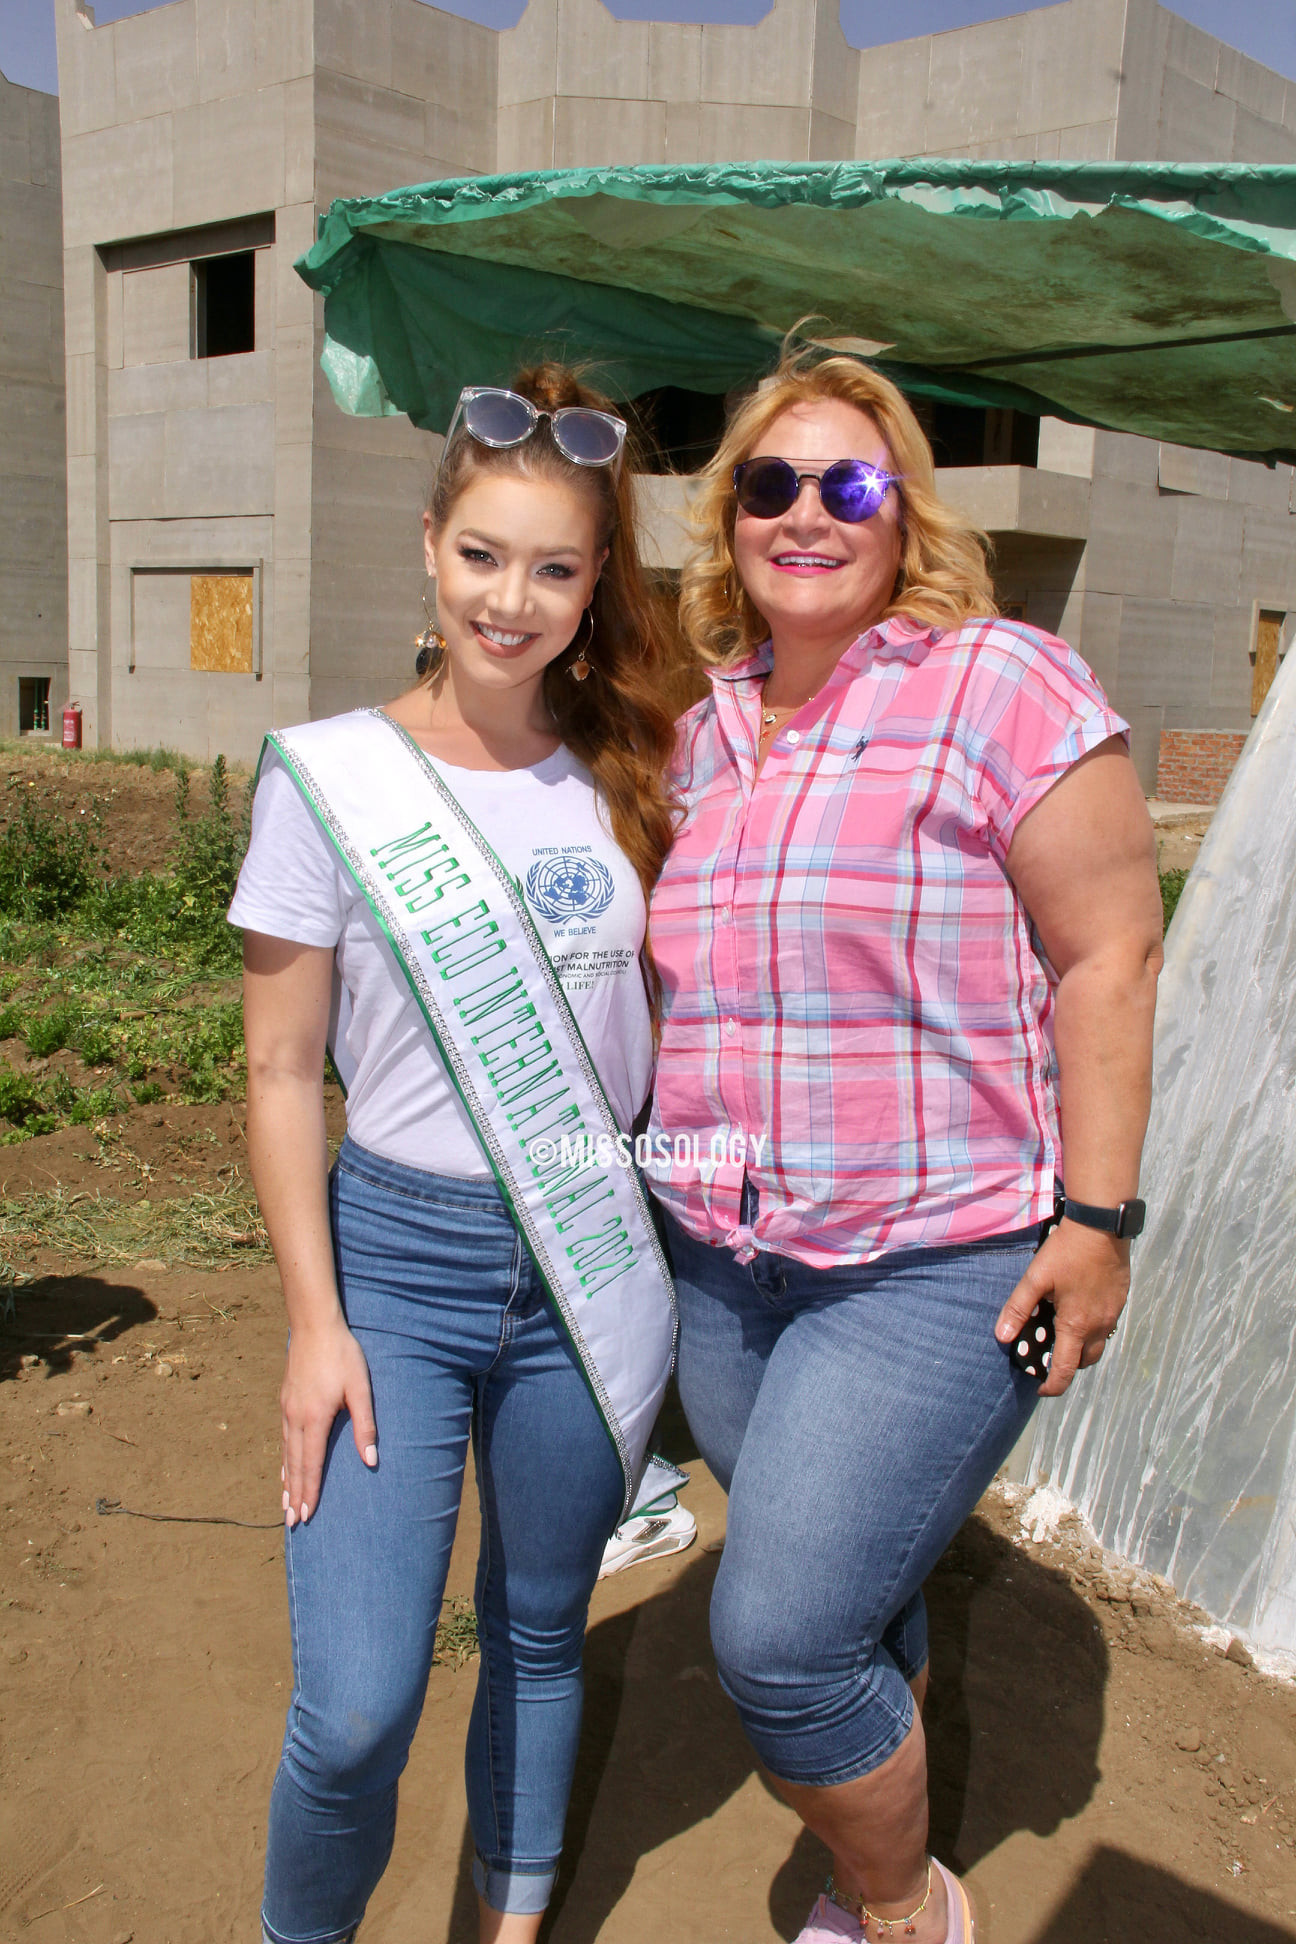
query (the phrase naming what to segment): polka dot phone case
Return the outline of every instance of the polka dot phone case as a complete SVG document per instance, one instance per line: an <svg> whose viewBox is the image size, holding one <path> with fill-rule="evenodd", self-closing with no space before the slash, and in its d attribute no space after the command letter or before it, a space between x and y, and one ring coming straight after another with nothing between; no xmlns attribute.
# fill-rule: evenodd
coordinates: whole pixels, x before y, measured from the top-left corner
<svg viewBox="0 0 1296 1944"><path fill-rule="evenodd" d="M1042 1383L1049 1373L1055 1337L1055 1306L1046 1299L1040 1299L1008 1351L1009 1359L1013 1366L1024 1374ZM1052 1217L1041 1225L1039 1248L1062 1217L1065 1201L1059 1187Z"/></svg>
<svg viewBox="0 0 1296 1944"><path fill-rule="evenodd" d="M1036 1305L1029 1318L1008 1352L1010 1363L1024 1374L1041 1382L1047 1377L1051 1362L1055 1331L1055 1311L1052 1303L1044 1299Z"/></svg>

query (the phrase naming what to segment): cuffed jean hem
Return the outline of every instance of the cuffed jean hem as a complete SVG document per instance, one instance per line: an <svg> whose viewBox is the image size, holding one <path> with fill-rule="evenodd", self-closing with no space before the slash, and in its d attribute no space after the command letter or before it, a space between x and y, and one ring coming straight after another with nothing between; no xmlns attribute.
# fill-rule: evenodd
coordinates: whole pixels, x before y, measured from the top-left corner
<svg viewBox="0 0 1296 1944"><path fill-rule="evenodd" d="M502 1868L489 1864L479 1855L473 1855L472 1880L477 1893L490 1908L504 1914L534 1915L542 1913L548 1906L556 1876L556 1866L535 1872L520 1871L514 1868Z"/></svg>
<svg viewBox="0 0 1296 1944"><path fill-rule="evenodd" d="M898 1709L875 1678L862 1683L869 1696L868 1723L876 1729L866 1748L859 1749L850 1759L824 1766L822 1739L803 1717L792 1726L786 1712L766 1713L752 1695L750 1688L726 1679L724 1670L719 1670L720 1686L738 1708L744 1731L764 1766L776 1778L798 1787L827 1788L858 1780L876 1771L899 1750L911 1731L917 1710L906 1681L898 1697Z"/></svg>
<svg viewBox="0 0 1296 1944"><path fill-rule="evenodd" d="M307 1937L289 1937L271 1930L262 1912L263 1944L350 1944L357 1934L359 1925L353 1924L341 1929L332 1929L327 1932L316 1932Z"/></svg>

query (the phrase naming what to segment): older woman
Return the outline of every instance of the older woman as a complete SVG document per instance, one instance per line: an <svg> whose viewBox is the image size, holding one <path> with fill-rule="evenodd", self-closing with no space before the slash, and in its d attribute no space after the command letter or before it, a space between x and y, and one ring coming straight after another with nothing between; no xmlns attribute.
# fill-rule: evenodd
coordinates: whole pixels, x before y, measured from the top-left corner
<svg viewBox="0 0 1296 1944"><path fill-rule="evenodd" d="M997 617L980 538L936 499L930 449L901 393L853 359L781 367L731 423L699 505L706 548L684 585L685 628L711 666L713 693L683 719L678 782L687 813L653 900L652 935L665 1009L651 1148L655 1189L667 1212L682 1315L681 1390L702 1454L729 1491L728 1538L714 1593L711 1630L723 1681L776 1788L832 1852L832 1874L799 1942L905 1934L927 1944L972 1937L963 1886L926 1852L928 1788L920 1711L927 1664L922 1582L1022 1431L1038 1395L1055 1396L1101 1354L1125 1303L1149 1085L1151 1028L1162 931L1151 829L1120 721L1082 661L1059 639ZM1051 1369L1030 1357L1050 1312L1057 1311Z"/></svg>

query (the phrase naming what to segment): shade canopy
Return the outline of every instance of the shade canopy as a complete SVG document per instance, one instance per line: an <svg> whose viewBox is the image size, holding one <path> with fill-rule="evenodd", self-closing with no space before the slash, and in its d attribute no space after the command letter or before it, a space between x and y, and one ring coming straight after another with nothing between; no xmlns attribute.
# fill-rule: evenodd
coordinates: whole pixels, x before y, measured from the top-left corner
<svg viewBox="0 0 1296 1944"><path fill-rule="evenodd" d="M518 366L543 354L581 362L618 399L667 385L716 394L752 380L773 364L782 335L813 313L804 335L849 341L915 395L1033 412L1274 462L1296 463L1296 173L1289 166L919 161L618 167L546 171L449 181L334 202L298 271L326 297L325 369L339 404L359 415L404 413L423 428L444 431L464 383L504 383Z"/></svg>

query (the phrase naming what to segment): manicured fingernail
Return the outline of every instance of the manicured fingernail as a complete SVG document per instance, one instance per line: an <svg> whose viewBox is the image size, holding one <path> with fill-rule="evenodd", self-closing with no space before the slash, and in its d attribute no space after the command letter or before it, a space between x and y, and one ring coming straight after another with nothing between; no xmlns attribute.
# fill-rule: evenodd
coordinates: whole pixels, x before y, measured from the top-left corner
<svg viewBox="0 0 1296 1944"><path fill-rule="evenodd" d="M286 1487L282 1495L282 1507L285 1512L288 1511L290 1504L289 1494Z"/></svg>
<svg viewBox="0 0 1296 1944"><path fill-rule="evenodd" d="M285 1518L287 1528L291 1531L294 1527L297 1521L296 1515L290 1506L286 1512Z"/></svg>
<svg viewBox="0 0 1296 1944"><path fill-rule="evenodd" d="M376 1446L370 1443L365 1449L364 1454L364 1462L371 1467L376 1467L378 1460L378 1456Z"/></svg>
<svg viewBox="0 0 1296 1944"><path fill-rule="evenodd" d="M306 1502L302 1502L300 1517L303 1523L308 1521L310 1514L310 1508Z"/></svg>

